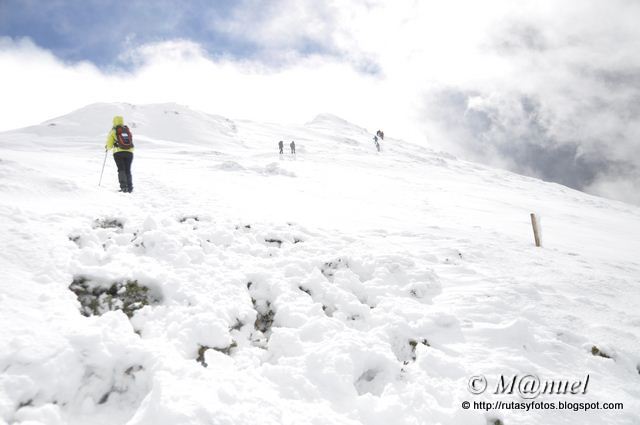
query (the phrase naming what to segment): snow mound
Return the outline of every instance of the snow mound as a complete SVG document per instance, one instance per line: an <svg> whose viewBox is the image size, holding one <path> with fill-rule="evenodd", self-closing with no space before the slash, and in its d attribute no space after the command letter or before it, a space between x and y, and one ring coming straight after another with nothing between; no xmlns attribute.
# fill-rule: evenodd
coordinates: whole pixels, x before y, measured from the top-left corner
<svg viewBox="0 0 640 425"><path fill-rule="evenodd" d="M63 116L46 121L42 124L10 132L37 136L47 138L71 139L80 142L93 139L104 140L111 126L113 116L121 115L134 134L134 142L138 139L152 139L183 144L199 144L210 145L224 143L232 144L237 131L236 123L226 118L195 111L185 106L172 103L144 105L136 105L124 103L96 103L80 109Z"/></svg>
<svg viewBox="0 0 640 425"><path fill-rule="evenodd" d="M368 135L370 132L366 129L337 116L329 113L318 114L313 120L304 125L317 130L327 131L336 134L363 135Z"/></svg>

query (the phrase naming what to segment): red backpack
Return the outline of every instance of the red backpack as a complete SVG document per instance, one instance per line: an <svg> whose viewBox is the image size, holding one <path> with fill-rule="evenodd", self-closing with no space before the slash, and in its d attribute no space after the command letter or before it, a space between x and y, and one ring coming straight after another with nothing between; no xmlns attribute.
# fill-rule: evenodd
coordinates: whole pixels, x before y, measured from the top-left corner
<svg viewBox="0 0 640 425"><path fill-rule="evenodd" d="M114 145L119 148L127 150L134 148L131 131L129 130L128 126L124 126L118 126L114 128L115 132L115 141Z"/></svg>

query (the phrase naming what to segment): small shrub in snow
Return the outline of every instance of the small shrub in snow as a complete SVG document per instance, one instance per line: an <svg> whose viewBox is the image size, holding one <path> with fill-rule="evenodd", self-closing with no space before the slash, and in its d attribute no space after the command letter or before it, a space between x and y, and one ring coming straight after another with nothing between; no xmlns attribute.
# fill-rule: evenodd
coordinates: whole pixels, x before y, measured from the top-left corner
<svg viewBox="0 0 640 425"><path fill-rule="evenodd" d="M28 399L28 400L20 402L18 405L18 408L15 410L18 410L24 407L28 407L33 406L33 399Z"/></svg>
<svg viewBox="0 0 640 425"><path fill-rule="evenodd" d="M257 300L252 297L252 302L255 309L257 313L256 319L254 325L255 329L264 333L269 332L273 324L275 313L271 308L271 303L267 300Z"/></svg>
<svg viewBox="0 0 640 425"><path fill-rule="evenodd" d="M282 247L281 246L283 242L282 240L273 238L268 238L270 239L265 239L265 242L269 244L274 244L278 247Z"/></svg>
<svg viewBox="0 0 640 425"><path fill-rule="evenodd" d="M262 290L254 284L255 283L251 281L247 283L247 288L251 295L251 301L256 312L256 318L254 325L255 330L265 334L269 333L274 321L275 312L272 308L271 301L269 300L268 291L265 291L265 287L262 287Z"/></svg>
<svg viewBox="0 0 640 425"><path fill-rule="evenodd" d="M244 323L243 322L236 318L236 320L234 324L230 327L230 330L235 330L239 331L244 325Z"/></svg>
<svg viewBox="0 0 640 425"><path fill-rule="evenodd" d="M111 228L122 229L124 226L123 222L117 219L113 218L101 218L103 219L98 219L94 220L92 228L106 228L104 229Z"/></svg>
<svg viewBox="0 0 640 425"><path fill-rule="evenodd" d="M322 308L323 311L327 317L333 317L333 315L337 310L336 308L331 306L325 305L323 303Z"/></svg>
<svg viewBox="0 0 640 425"><path fill-rule="evenodd" d="M139 232L138 231L134 231L136 232L133 232L133 237L130 242L133 243L136 248L145 248L145 246L144 241L138 241Z"/></svg>
<svg viewBox="0 0 640 425"><path fill-rule="evenodd" d="M341 258L337 258L337 259L324 263L321 269L321 272L328 280L332 281L334 275L336 271L341 268L349 268L348 264L346 260Z"/></svg>
<svg viewBox="0 0 640 425"><path fill-rule="evenodd" d="M312 296L311 290L303 287L304 286L299 286L298 288L303 292L307 293L310 296Z"/></svg>
<svg viewBox="0 0 640 425"><path fill-rule="evenodd" d="M414 352L416 348L418 344L419 343L420 343L428 347L430 347L430 345L427 340L427 339L422 338L419 342L416 340L412 339L410 339L408 343Z"/></svg>
<svg viewBox="0 0 640 425"><path fill-rule="evenodd" d="M129 376L133 376L136 372L143 370L145 368L141 365L132 365L125 370L125 375Z"/></svg>
<svg viewBox="0 0 640 425"><path fill-rule="evenodd" d="M232 341L230 345L226 347L221 348L217 347L212 347L200 345L198 351L198 355L196 359L198 363L202 364L203 367L208 367L208 364L206 363L205 356L206 351L212 349L216 351L220 352L226 355L231 355L233 349L237 347L236 341Z"/></svg>
<svg viewBox="0 0 640 425"><path fill-rule="evenodd" d="M129 390L129 386L136 378L136 373L144 370L144 366L137 364L128 367L124 372L124 376L120 379L99 399L98 404L104 404L108 401L110 396L115 393L120 394L124 394Z"/></svg>
<svg viewBox="0 0 640 425"><path fill-rule="evenodd" d="M130 319L136 311L147 305L152 305L160 302L160 297L150 292L149 288L140 284L135 280L129 280L121 282L116 282L107 287L96 284L84 277L80 276L75 278L69 287L70 290L75 293L81 305L81 313L85 316L100 315L108 311L122 310Z"/></svg>
<svg viewBox="0 0 640 425"><path fill-rule="evenodd" d="M591 349L591 354L595 356L598 356L609 359L611 356L605 352L601 351L598 347L594 345Z"/></svg>
<svg viewBox="0 0 640 425"><path fill-rule="evenodd" d="M207 346L204 346L200 345L198 351L198 355L196 359L196 361L200 363L204 367L208 367L208 365L205 360L205 352L212 347Z"/></svg>
<svg viewBox="0 0 640 425"><path fill-rule="evenodd" d="M416 350L419 344L421 344L427 347L431 347L429 343L426 338L419 339L415 339L412 338L408 339L400 339L394 343L392 347L397 359L405 365L415 361L417 358L416 354Z"/></svg>
<svg viewBox="0 0 640 425"><path fill-rule="evenodd" d="M230 345L226 347L220 348L214 347L213 349L227 355L231 355L233 349L237 347L237 345L236 341L232 341Z"/></svg>
<svg viewBox="0 0 640 425"><path fill-rule="evenodd" d="M185 216L180 218L179 221L181 223L183 223L189 220L198 221L200 221L198 216L192 215L190 216Z"/></svg>
<svg viewBox="0 0 640 425"><path fill-rule="evenodd" d="M416 360L416 354L415 354L418 344L421 344L430 347L430 345L427 340L427 339L424 338L420 340L420 341L412 339L409 340L408 343L410 347L411 353L411 360L414 361ZM403 363L407 364L410 362L406 361Z"/></svg>

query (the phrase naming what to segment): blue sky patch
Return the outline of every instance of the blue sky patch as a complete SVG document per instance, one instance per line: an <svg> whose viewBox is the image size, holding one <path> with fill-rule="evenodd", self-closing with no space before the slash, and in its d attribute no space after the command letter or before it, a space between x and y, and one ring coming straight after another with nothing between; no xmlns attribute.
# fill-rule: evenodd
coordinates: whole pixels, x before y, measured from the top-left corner
<svg viewBox="0 0 640 425"><path fill-rule="evenodd" d="M0 4L0 35L14 38L29 37L38 45L51 51L63 61L90 61L102 68L121 67L128 65L119 58L119 53L129 48L146 43L178 39L185 39L199 43L211 55L225 54L235 57L252 57L258 53L259 47L245 39L235 39L217 28L216 24L232 13L238 2L227 0L206 1L202 0L179 1L167 0L150 1L138 0L129 1L115 0L100 1L96 0L76 1L53 0L47 1L25 0L2 0Z"/></svg>

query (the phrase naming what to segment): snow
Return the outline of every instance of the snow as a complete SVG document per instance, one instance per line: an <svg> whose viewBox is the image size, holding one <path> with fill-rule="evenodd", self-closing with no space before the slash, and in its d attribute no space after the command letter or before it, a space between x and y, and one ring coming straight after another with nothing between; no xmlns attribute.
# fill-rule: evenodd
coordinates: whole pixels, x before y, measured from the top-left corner
<svg viewBox="0 0 640 425"><path fill-rule="evenodd" d="M472 163L387 136L377 154L369 131L326 113L299 127L225 119L177 105L95 104L39 125L0 134L0 214L2 218L0 264L0 424L303 424L488 424L498 418L505 424L635 424L640 420L640 208ZM582 379L590 373L589 393L569 396L541 395L540 401L623 402L624 410L572 411L463 410L462 401L520 400L517 395L471 395L466 384L473 375L497 376L530 373L548 379ZM133 164L134 194L117 193L115 165L109 154L101 188L97 185L112 115L121 114L133 130L136 152ZM147 287L153 303L135 306L130 318L121 309L84 317L71 282L85 282L88 290L107 291L113 284L121 294L128 281ZM529 215L532 211L542 216L543 248L534 247ZM277 141L296 140L297 156L277 154ZM592 356L593 345L611 357Z"/></svg>

